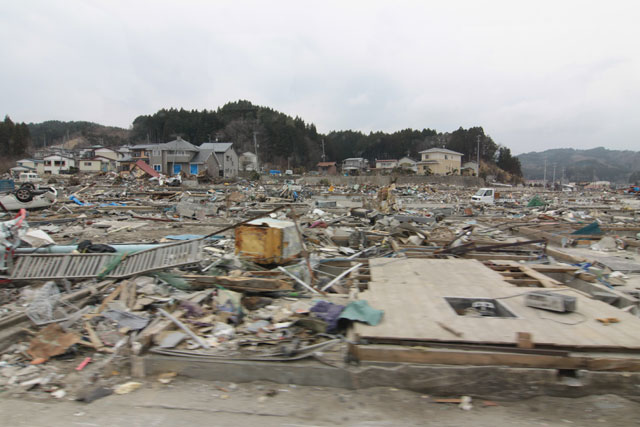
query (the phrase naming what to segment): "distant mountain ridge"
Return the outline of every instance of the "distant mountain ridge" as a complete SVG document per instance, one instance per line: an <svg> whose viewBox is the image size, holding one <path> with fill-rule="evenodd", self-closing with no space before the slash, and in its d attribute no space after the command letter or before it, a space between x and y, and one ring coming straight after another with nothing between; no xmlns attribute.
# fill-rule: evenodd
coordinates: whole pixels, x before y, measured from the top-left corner
<svg viewBox="0 0 640 427"><path fill-rule="evenodd" d="M109 146L119 146L130 142L130 130L117 127L101 125L97 123L82 121L72 121L66 122L55 120L51 120L38 123L29 123L28 125L33 146L36 148L44 146L59 145L71 140L80 140L87 144L97 144Z"/></svg>
<svg viewBox="0 0 640 427"><path fill-rule="evenodd" d="M640 152L627 150L610 150L603 147L599 147L585 150L567 148L546 150L547 151L525 153L517 156L520 161L524 178L530 180L543 180L546 159L546 178L549 182L553 179L554 167L556 180L564 179L571 182L596 181L600 180L618 183L627 183L640 173Z"/></svg>

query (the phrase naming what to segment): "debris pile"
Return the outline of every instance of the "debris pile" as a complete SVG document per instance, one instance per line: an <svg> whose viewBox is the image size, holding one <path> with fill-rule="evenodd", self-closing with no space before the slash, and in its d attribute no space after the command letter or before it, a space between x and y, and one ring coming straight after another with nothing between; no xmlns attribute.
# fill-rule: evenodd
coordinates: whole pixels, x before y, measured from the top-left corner
<svg viewBox="0 0 640 427"><path fill-rule="evenodd" d="M151 355L218 360L282 362L307 359L347 369L350 363L374 359L370 345L447 342L483 346L492 343L472 334L471 324L459 323L456 316L475 322L521 309L510 307L531 291L526 310L512 317L537 316L535 322L585 323L612 331L631 326L639 314L640 282L638 200L635 194L559 193L512 187L488 203L471 202L475 189L425 185L385 186L314 186L281 182L213 184L168 189L160 176L151 181L143 167L130 176L104 174L88 186L62 179L56 184L57 202L43 209L4 214L0 235L4 252L0 266L4 282L0 290L0 388L17 393L48 393L54 398L71 397L88 402L107 395L133 392L141 384L132 380L137 359ZM467 303L454 292L429 301L435 311L422 317L419 305L404 307L411 315L433 326L433 336L389 336L376 342L378 328L399 327L392 295L402 292L411 299L427 288L440 289L432 281L446 264L411 264L423 260L470 260L480 264L478 273L450 270L457 281L450 286L478 298ZM503 345L535 353L537 346L554 347L554 342L538 341L536 329L523 326ZM586 320L559 321L557 307L578 292L577 312ZM508 291L502 295L480 295L490 288L474 288L476 280L489 275ZM596 301L608 308L582 314L584 299ZM434 314L438 309L457 320L448 323ZM451 363L430 354L424 363ZM556 293L574 291L567 298L555 298ZM640 339L624 345L640 348ZM470 410L471 398L459 403ZM416 362L420 357L413 354L405 360ZM511 303L498 303L499 298L511 299ZM376 356L386 358L387 347ZM357 340L367 335L368 344Z"/></svg>

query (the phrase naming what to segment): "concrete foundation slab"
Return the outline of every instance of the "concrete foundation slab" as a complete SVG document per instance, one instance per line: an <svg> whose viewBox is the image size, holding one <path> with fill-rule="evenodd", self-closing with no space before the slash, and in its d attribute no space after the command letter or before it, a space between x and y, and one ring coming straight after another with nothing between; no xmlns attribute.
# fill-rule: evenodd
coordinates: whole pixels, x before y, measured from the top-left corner
<svg viewBox="0 0 640 427"><path fill-rule="evenodd" d="M173 371L183 376L204 380L237 382L268 381L276 383L356 389L385 386L436 395L449 396L469 395L491 399L514 400L546 395L551 396L576 397L608 393L640 400L640 373L575 371L565 372L553 369L528 369L493 366L488 367L402 364L364 364L357 367L333 367L314 361L280 362L256 362L221 360L211 360L155 355L151 354L135 360L133 372L138 375L151 376Z"/></svg>

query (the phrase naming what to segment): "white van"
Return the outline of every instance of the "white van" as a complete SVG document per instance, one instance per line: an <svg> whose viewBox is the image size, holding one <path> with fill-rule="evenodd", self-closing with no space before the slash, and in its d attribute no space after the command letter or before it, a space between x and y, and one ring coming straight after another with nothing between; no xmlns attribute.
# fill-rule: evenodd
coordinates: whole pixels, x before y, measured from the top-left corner
<svg viewBox="0 0 640 427"><path fill-rule="evenodd" d="M21 174L20 172L17 182L22 183L30 182L34 183L38 183L42 182L42 178L39 177L37 173L31 172L22 172Z"/></svg>
<svg viewBox="0 0 640 427"><path fill-rule="evenodd" d="M471 197L471 202L480 204L481 203L487 204L502 203L512 203L516 201L512 198L504 198L501 194L496 192L494 188L481 188Z"/></svg>

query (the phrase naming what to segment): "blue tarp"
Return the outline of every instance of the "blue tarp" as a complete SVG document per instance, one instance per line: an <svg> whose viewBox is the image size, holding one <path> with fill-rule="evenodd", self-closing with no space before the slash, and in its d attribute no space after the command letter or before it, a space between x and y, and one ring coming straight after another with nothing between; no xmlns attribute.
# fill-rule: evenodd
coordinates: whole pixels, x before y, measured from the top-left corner
<svg viewBox="0 0 640 427"><path fill-rule="evenodd" d="M72 195L69 196L69 199L75 203L81 206L91 206L91 204L88 204L79 200L76 196L72 194Z"/></svg>

